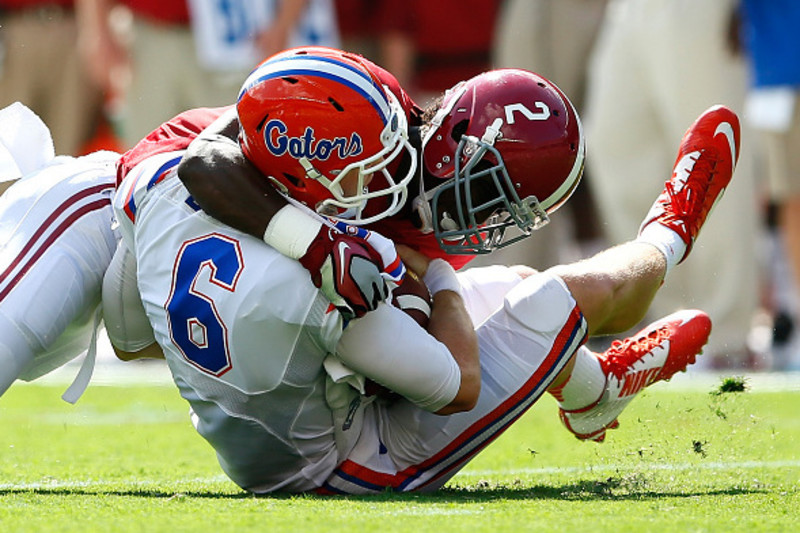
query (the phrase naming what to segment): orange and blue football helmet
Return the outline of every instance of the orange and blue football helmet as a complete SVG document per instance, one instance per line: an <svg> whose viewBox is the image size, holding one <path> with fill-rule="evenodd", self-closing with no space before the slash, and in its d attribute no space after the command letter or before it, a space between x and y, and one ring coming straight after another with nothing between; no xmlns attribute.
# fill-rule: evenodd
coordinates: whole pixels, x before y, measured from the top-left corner
<svg viewBox="0 0 800 533"><path fill-rule="evenodd" d="M407 186L417 168L416 151L408 141L407 117L394 94L381 84L379 78L370 70L368 62L358 55L324 47L301 47L277 54L264 61L249 75L238 96L237 109L241 129L239 141L244 154L283 193L321 214L344 220L355 225L365 224L395 214L407 200ZM404 154L410 155L402 175L396 175L399 161ZM368 202L381 198L379 210L371 209L364 215ZM356 186L343 187L345 178L350 185L355 180Z"/></svg>

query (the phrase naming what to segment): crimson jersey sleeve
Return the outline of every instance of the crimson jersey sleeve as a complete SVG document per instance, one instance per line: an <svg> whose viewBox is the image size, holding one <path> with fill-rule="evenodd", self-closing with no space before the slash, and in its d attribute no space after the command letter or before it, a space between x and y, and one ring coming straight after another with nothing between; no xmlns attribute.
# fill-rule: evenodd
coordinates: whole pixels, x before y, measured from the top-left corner
<svg viewBox="0 0 800 533"><path fill-rule="evenodd" d="M149 157L162 153L186 149L190 143L194 139L208 126L232 106L216 108L199 108L186 111L164 123L149 134L132 148L122 155L117 165L117 185L119 185L131 169L139 163Z"/></svg>

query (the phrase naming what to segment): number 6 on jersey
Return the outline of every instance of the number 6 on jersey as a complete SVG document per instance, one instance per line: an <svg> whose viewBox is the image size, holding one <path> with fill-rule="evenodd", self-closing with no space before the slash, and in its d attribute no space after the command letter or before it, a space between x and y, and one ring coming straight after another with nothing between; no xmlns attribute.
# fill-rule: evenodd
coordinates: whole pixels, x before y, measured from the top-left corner
<svg viewBox="0 0 800 533"><path fill-rule="evenodd" d="M228 329L217 310L213 297L202 287L212 284L232 293L244 265L239 242L229 237L215 233L185 242L178 253L173 270L173 276L170 295L165 305L170 336L175 345L180 349L185 359L205 372L219 377L231 369L228 335Z"/></svg>

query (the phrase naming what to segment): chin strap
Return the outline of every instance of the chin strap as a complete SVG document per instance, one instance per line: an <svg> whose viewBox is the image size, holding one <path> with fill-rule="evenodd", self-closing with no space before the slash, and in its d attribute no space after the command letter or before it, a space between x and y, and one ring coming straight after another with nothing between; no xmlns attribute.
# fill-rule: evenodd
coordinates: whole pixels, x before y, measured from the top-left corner
<svg viewBox="0 0 800 533"><path fill-rule="evenodd" d="M430 234L433 230L433 224L431 207L429 202L425 199L419 196L418 196L413 199L412 206L414 212L416 212L420 219L421 225L420 231L425 234Z"/></svg>

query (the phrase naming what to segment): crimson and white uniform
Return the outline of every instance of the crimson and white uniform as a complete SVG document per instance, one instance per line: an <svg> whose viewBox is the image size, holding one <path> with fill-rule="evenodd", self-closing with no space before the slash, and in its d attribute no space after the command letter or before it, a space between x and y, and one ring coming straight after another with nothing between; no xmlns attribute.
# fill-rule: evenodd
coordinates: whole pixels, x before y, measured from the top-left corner
<svg viewBox="0 0 800 533"><path fill-rule="evenodd" d="M114 202L123 238L134 252L139 267L138 280L144 304L182 396L191 404L196 429L214 446L223 469L238 485L255 492L317 490L323 492L370 493L391 486L398 490L432 490L438 488L535 402L584 340L587 325L563 282L545 274L522 280L506 268L496 267L462 273L465 300L478 326L483 380L478 406L470 412L444 417L431 414L453 400L460 384L460 371L447 350L402 312L385 304L342 329L342 319L311 283L302 267L254 238L219 223L201 211L174 174L181 152L156 155L134 167L120 186ZM366 375L406 398L390 402L362 395L353 385Z"/></svg>
<svg viewBox="0 0 800 533"><path fill-rule="evenodd" d="M111 198L115 185L115 164L119 155L111 152L100 152L79 158L57 156L40 169L24 176L0 197L0 395L17 379L32 380L56 368L85 351L97 326L102 280L117 244L117 237L112 228Z"/></svg>

